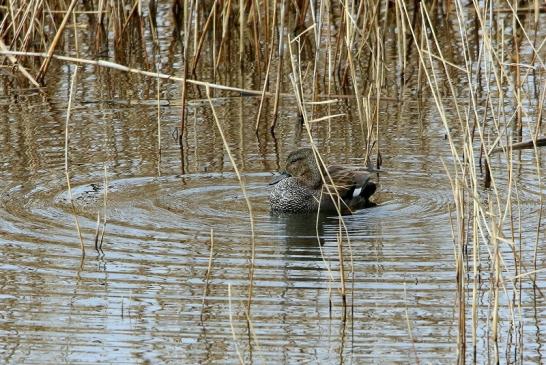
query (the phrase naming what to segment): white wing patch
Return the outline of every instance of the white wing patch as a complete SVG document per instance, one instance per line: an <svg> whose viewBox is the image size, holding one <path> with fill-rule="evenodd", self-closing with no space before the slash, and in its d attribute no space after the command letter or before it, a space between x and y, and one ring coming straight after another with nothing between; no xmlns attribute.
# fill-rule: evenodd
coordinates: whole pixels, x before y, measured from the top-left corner
<svg viewBox="0 0 546 365"><path fill-rule="evenodd" d="M355 190L353 192L353 198L355 198L359 196L362 190L362 187L357 187L359 188L355 188Z"/></svg>

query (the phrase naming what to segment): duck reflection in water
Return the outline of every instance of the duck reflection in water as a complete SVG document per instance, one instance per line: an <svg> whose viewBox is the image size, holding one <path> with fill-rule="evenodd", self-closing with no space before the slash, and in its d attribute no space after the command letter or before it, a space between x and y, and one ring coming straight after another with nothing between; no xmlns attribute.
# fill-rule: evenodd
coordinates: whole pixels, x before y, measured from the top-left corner
<svg viewBox="0 0 546 365"><path fill-rule="evenodd" d="M333 220L329 218L326 213L320 213L318 214L303 214L297 215L279 214L271 215L272 223L281 228L277 230L279 240L280 239L285 241L288 246L309 247L315 247L319 244L324 244L324 226L333 223Z"/></svg>

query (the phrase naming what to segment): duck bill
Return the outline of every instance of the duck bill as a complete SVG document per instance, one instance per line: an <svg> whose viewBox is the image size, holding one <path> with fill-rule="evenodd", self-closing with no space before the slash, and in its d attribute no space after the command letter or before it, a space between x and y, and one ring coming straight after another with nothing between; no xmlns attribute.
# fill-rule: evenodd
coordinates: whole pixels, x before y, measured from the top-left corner
<svg viewBox="0 0 546 365"><path fill-rule="evenodd" d="M275 175L270 182L269 185L274 185L278 183L286 178L291 177L291 175L286 172L282 172L278 175Z"/></svg>

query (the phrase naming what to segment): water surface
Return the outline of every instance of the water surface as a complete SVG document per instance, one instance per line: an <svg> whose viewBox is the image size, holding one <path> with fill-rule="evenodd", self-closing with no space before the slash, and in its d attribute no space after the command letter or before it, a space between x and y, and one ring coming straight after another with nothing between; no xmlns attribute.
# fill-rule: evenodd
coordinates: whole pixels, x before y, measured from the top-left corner
<svg viewBox="0 0 546 365"><path fill-rule="evenodd" d="M194 93L189 96L182 152L175 137L180 131L179 85L169 82L161 83L160 142L158 136L155 80L89 66L79 69L69 132L68 164L73 202L72 206L65 176L65 124L69 78L74 69L56 63L47 89L42 93L5 87L0 92L0 362L8 364L84 363L240 363L238 352L245 363L355 363L404 363L443 364L456 362L459 325L454 229L456 217L449 175L455 174L454 162L442 122L430 97L409 97L399 101L382 101L379 107L380 148L383 162L380 173L373 175L379 187L374 199L379 205L344 217L344 227L336 216L303 217L274 217L268 211L269 181L291 150L310 144L300 124L294 98L283 98L274 137L267 132L268 117L255 134L259 98L216 95L211 99L248 194L253 213L254 237L247 204L206 99ZM544 363L546 330L545 279L539 273L535 288L529 280L520 281L517 292L510 283L517 257L532 271L535 254L537 269L545 268L544 217L539 226L541 188L534 151L514 152L514 174L494 173L500 196L518 194L513 217L517 256L508 245L501 246L506 283L499 301L499 331L504 363L510 362L516 347L520 363ZM314 124L312 130L319 149L328 162L364 168L364 140L354 101L339 100L317 114L346 113L345 117ZM491 335L492 262L486 249L480 252L480 286L477 291L477 363L493 362ZM233 71L222 82L262 89L253 71L243 74ZM341 294L338 236L344 239L346 302ZM468 260L464 295L472 302L472 263ZM467 359L472 359L470 306L467 310ZM94 250L98 216L99 238L104 228L101 251ZM79 225L87 254L82 258L75 218ZM494 155L492 163L499 168L507 164L502 155ZM179 73L181 61L176 58L166 68ZM464 140L455 122L452 127L456 143ZM493 190L483 187L478 193L494 200ZM252 261L252 305L247 309ZM537 165L546 170L544 148ZM454 108L446 101L448 117L454 118ZM461 84L461 105L465 106L465 87ZM510 227L502 227L510 238Z"/></svg>

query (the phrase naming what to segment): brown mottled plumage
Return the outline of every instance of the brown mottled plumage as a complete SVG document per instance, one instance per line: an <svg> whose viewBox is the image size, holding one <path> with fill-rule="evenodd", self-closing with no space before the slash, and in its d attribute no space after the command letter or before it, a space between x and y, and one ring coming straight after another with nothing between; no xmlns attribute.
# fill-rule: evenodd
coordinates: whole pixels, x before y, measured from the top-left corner
<svg viewBox="0 0 546 365"><path fill-rule="evenodd" d="M313 152L311 148L304 148L293 152L288 156L284 172L271 183L275 184L270 196L271 210L276 213L311 213L319 211L336 211L335 202L339 203L339 208L343 214L350 213L355 210L375 205L368 199L376 191L376 184L371 181L367 173L352 170L336 165L328 167L326 171L322 170L322 174L328 184L324 184L321 173ZM333 186L328 182L333 181Z"/></svg>

